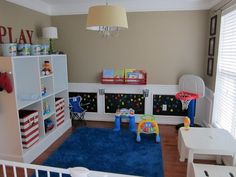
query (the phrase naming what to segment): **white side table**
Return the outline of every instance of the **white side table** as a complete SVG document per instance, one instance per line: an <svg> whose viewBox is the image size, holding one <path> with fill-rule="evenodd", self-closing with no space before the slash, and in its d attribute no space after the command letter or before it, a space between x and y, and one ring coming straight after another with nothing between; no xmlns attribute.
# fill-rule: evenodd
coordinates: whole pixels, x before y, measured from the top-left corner
<svg viewBox="0 0 236 177"><path fill-rule="evenodd" d="M190 173L189 177L236 177L236 167L228 166L210 165L202 164L198 164L192 163L191 162Z"/></svg>
<svg viewBox="0 0 236 177"><path fill-rule="evenodd" d="M194 158L194 154L216 155L229 155L233 157L233 165L236 165L236 140L227 131L223 129L213 128L198 128L192 127L188 130L183 129L185 128L180 128L179 131L179 138L178 145L180 153L180 161L184 161L186 157L186 153L188 157L187 172L187 176L189 176L189 172L190 164L193 162Z"/></svg>

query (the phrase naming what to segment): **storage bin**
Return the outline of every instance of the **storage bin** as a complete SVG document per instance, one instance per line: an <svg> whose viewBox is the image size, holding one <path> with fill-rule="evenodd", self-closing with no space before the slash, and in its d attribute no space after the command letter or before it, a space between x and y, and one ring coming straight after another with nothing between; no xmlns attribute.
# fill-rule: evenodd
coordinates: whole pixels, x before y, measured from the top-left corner
<svg viewBox="0 0 236 177"><path fill-rule="evenodd" d="M40 54L41 50L41 45L34 44L36 45L31 45L31 55L40 55L41 53Z"/></svg>
<svg viewBox="0 0 236 177"><path fill-rule="evenodd" d="M45 120L44 123L45 129L45 133L47 133L53 129L55 125L54 125L53 121L49 118Z"/></svg>
<svg viewBox="0 0 236 177"><path fill-rule="evenodd" d="M17 52L19 56L26 56L30 55L31 49L31 44L18 44L17 47Z"/></svg>
<svg viewBox="0 0 236 177"><path fill-rule="evenodd" d="M22 140L23 148L28 148L32 146L34 144L39 140L39 127L38 112L34 110L20 110L19 113L20 123L20 127Z"/></svg>
<svg viewBox="0 0 236 177"><path fill-rule="evenodd" d="M15 43L10 43L8 44L1 44L0 46L2 55L5 56L16 56L17 54L17 44Z"/></svg>
<svg viewBox="0 0 236 177"><path fill-rule="evenodd" d="M50 45L45 44L41 45L41 53L40 51L41 55L48 55L49 53L49 46Z"/></svg>
<svg viewBox="0 0 236 177"><path fill-rule="evenodd" d="M59 125L63 124L65 117L65 103L64 98L55 98L56 110L56 118L57 126L61 126Z"/></svg>

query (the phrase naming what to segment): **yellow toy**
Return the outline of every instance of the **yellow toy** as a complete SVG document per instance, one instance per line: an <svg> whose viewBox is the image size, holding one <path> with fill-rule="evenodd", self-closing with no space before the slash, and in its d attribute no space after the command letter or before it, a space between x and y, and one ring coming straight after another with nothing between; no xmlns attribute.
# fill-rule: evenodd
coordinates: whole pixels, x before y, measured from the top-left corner
<svg viewBox="0 0 236 177"><path fill-rule="evenodd" d="M184 119L183 120L185 129L188 130L190 129L190 124L191 122L189 117L184 117Z"/></svg>
<svg viewBox="0 0 236 177"><path fill-rule="evenodd" d="M138 125L136 141L139 142L141 142L141 138L140 135L141 133L150 134L155 133L156 135L156 140L155 140L158 144L160 141L159 128L157 122L155 121L155 117L154 117L151 115L144 115L142 116L141 117L142 120L141 120Z"/></svg>

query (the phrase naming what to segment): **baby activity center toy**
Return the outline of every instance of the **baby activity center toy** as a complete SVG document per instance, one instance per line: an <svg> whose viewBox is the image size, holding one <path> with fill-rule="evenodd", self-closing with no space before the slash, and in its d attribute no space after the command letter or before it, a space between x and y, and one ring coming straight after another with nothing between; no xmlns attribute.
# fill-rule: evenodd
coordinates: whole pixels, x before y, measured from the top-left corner
<svg viewBox="0 0 236 177"><path fill-rule="evenodd" d="M123 118L125 118L129 120L129 130L132 132L136 132L135 116L135 111L133 109L129 109L123 108L122 109L118 109L116 110L115 119L115 126L114 131L120 131L120 126Z"/></svg>
<svg viewBox="0 0 236 177"><path fill-rule="evenodd" d="M155 142L159 143L160 141L159 128L157 122L155 121L155 117L154 117L151 115L144 115L142 116L141 117L142 120L141 120L138 125L136 141L139 142L141 142L141 138L140 134L142 133L147 134L156 134L156 137Z"/></svg>

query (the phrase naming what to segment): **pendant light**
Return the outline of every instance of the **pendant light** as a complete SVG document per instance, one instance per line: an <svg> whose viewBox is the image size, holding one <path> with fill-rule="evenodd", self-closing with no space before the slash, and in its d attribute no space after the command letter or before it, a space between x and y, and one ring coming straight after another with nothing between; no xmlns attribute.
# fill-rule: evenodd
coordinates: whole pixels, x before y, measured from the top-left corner
<svg viewBox="0 0 236 177"><path fill-rule="evenodd" d="M101 36L110 37L108 36L113 36L114 34L118 34L120 30L129 28L128 27L128 25L126 13L125 9L123 7L107 5L109 4L107 2L106 5L102 5L94 6L90 7L89 10L87 18L87 30L90 30L97 31L103 35Z"/></svg>

